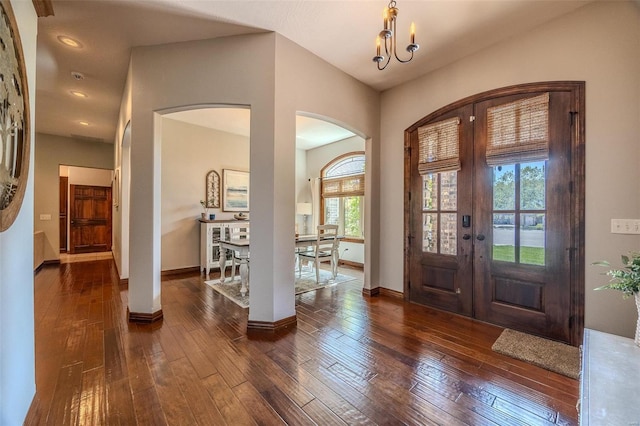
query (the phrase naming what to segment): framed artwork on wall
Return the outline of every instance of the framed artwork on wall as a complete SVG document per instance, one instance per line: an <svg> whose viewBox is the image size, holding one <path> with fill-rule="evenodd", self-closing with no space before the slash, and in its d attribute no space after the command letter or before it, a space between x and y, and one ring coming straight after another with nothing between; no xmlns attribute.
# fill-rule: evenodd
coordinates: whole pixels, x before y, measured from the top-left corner
<svg viewBox="0 0 640 426"><path fill-rule="evenodd" d="M10 2L2 1L0 5L0 38L1 42L0 57L1 70L0 87L0 153L0 232L7 230L14 222L22 206L29 173L30 143L30 114L29 95L24 58L17 25Z"/></svg>
<svg viewBox="0 0 640 426"><path fill-rule="evenodd" d="M232 212L249 212L249 186L250 176L249 172L237 171L235 170L223 169L223 206L222 210Z"/></svg>
<svg viewBox="0 0 640 426"><path fill-rule="evenodd" d="M220 175L216 171L212 170L207 173L205 186L206 190L205 198L206 202L206 208L220 208Z"/></svg>

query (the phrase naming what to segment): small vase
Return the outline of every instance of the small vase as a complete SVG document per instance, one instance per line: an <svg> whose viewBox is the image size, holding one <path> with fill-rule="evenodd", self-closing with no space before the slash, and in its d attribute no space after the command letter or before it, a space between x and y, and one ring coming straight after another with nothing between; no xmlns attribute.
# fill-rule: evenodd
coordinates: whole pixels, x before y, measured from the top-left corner
<svg viewBox="0 0 640 426"><path fill-rule="evenodd" d="M208 220L207 214L205 213L201 213L201 219L204 220Z"/></svg>
<svg viewBox="0 0 640 426"><path fill-rule="evenodd" d="M638 312L638 318L636 326L636 330L635 335L634 342L636 346L640 346L640 293L635 293L634 295L635 297L636 305Z"/></svg>

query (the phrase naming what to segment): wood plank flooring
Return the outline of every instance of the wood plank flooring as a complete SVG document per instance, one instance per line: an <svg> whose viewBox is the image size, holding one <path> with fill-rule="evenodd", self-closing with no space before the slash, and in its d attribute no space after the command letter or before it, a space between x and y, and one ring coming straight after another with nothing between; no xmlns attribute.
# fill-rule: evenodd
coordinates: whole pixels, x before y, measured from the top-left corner
<svg viewBox="0 0 640 426"><path fill-rule="evenodd" d="M490 348L502 329L462 317L411 304L392 297L363 298L361 279L296 296L298 328L279 337L246 336L247 312L206 286L199 275L184 275L162 281L163 321L145 326L127 322L127 287L120 287L112 260L100 260L44 267L35 277L36 369L37 396L24 424L31 425L312 425L376 424L447 425L577 425L578 382L539 368L492 352Z"/></svg>

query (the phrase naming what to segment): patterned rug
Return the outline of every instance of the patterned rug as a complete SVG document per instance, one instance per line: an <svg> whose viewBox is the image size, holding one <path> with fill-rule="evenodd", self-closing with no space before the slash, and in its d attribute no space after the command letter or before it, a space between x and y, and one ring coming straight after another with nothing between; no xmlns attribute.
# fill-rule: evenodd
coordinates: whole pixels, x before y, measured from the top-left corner
<svg viewBox="0 0 640 426"><path fill-rule="evenodd" d="M299 278L296 272L295 291L296 295L307 292L353 280L356 278L339 273L334 281L331 278L331 272L320 269L320 283L317 284L315 278L315 272L305 273ZM249 291L242 297L240 290L241 285L239 276L235 276L233 281L227 281L221 284L219 280L209 280L204 282L214 290L231 300L243 308L249 308Z"/></svg>

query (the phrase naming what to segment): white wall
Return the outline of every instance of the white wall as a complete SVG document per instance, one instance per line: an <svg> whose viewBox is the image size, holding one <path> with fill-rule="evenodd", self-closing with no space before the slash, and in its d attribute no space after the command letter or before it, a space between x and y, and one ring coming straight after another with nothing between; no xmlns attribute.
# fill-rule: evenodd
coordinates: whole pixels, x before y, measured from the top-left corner
<svg viewBox="0 0 640 426"><path fill-rule="evenodd" d="M312 202L310 185L307 174L307 162L306 150L300 149L296 149L295 164L295 203ZM296 229L299 234L303 234L304 224L304 217L296 214ZM307 225L310 226L311 221L311 217L307 217Z"/></svg>
<svg viewBox="0 0 640 426"><path fill-rule="evenodd" d="M639 248L640 236L610 234L610 218L640 218L640 145L637 140L640 130L640 11L637 2L594 2L535 29L523 36L508 40L406 84L383 93L381 114L382 156L385 165L381 170L381 238L386 243L380 246L381 282L384 287L399 291L403 290L403 146L404 130L424 116L459 99L488 90L528 82L560 80L586 80L586 310L585 326L630 337L634 334L637 313L631 300L624 301L618 292L596 292L592 290L606 280L591 263L602 258L617 262L621 254Z"/></svg>
<svg viewBox="0 0 640 426"><path fill-rule="evenodd" d="M320 177L321 169L338 156L351 152L365 151L365 142L359 135L349 138L306 151L307 174L309 178L316 178ZM358 263L364 264L364 244L360 243L344 242L340 242L340 259ZM313 222L310 217L309 223Z"/></svg>
<svg viewBox="0 0 640 426"><path fill-rule="evenodd" d="M67 167L68 173L69 185L82 185L93 186L112 187L113 171L109 169L101 169L82 167Z"/></svg>
<svg viewBox="0 0 640 426"><path fill-rule="evenodd" d="M131 312L152 313L160 309L160 244L161 226L158 212L161 208L161 148L162 128L159 113L166 113L192 106L202 106L218 104L251 106L251 144L250 154L251 176L252 268L252 283L250 321L278 321L295 314L293 287L294 277L293 256L282 256L282 252L294 252L295 168L295 116L298 111L315 113L374 139L368 150L377 151L379 94L276 33L268 33L158 46L134 48L132 55L130 80L131 154L131 202L129 250L137 256L130 265L129 288L129 307ZM129 105L124 98L120 126L124 129ZM373 219L366 222L377 228L377 209L370 209ZM378 275L365 271L365 285ZM374 174L369 191L377 191Z"/></svg>
<svg viewBox="0 0 640 426"><path fill-rule="evenodd" d="M30 154L27 184L22 205L15 221L12 226L0 234L0 425L17 425L22 424L35 392L34 317L33 241L34 189L35 100L36 84L35 72L36 58L37 17L31 2L21 1L10 1L17 23L24 56L26 71L30 119Z"/></svg>
<svg viewBox="0 0 640 426"><path fill-rule="evenodd" d="M205 184L206 174L211 170L215 170L220 176L222 186L223 169L249 171L249 138L186 123L163 117L162 122L162 254L161 267L163 271L199 266L200 260L200 223L197 219L201 216L202 208L199 201L205 199ZM233 219L233 212L223 212L219 209L209 209L209 213L216 213L216 219Z"/></svg>

